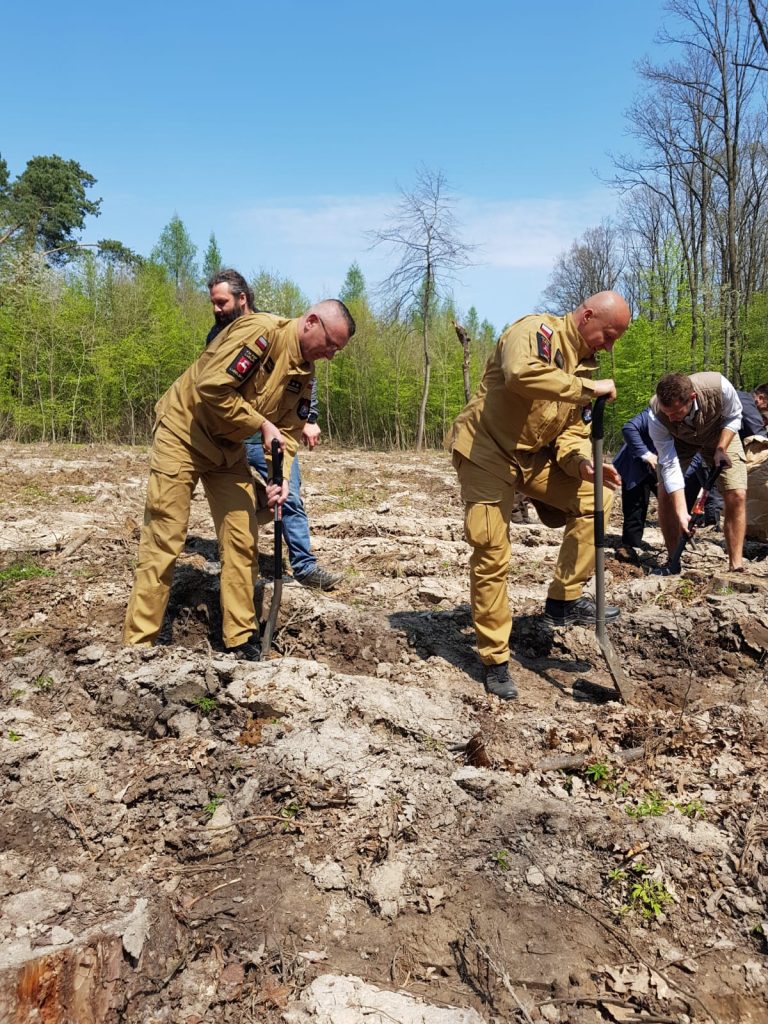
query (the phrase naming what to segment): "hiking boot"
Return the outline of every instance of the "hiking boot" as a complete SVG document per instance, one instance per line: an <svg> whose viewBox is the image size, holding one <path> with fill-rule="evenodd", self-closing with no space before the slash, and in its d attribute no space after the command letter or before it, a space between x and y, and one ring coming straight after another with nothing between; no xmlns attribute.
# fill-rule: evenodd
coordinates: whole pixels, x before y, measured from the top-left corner
<svg viewBox="0 0 768 1024"><path fill-rule="evenodd" d="M257 633L253 633L249 640L235 647L227 648L227 653L234 655L238 660L255 662L261 660L261 649L259 637Z"/></svg>
<svg viewBox="0 0 768 1024"><path fill-rule="evenodd" d="M325 591L333 590L343 578L343 573L334 573L317 566L311 572L304 576L300 577L296 577L297 582L306 587Z"/></svg>
<svg viewBox="0 0 768 1024"><path fill-rule="evenodd" d="M509 661L503 663L483 666L484 684L487 693L492 694L503 700L512 700L518 698L518 692L516 686L509 673Z"/></svg>
<svg viewBox="0 0 768 1024"><path fill-rule="evenodd" d="M634 547L627 545L622 545L615 549L615 557L618 561L629 564L638 565L639 563L639 557Z"/></svg>
<svg viewBox="0 0 768 1024"><path fill-rule="evenodd" d="M544 621L551 626L565 626L574 624L595 625L596 621L596 608L594 600L586 595L577 599L571 600L546 599L544 613ZM605 621L610 622L618 618L620 611L618 607L605 605Z"/></svg>

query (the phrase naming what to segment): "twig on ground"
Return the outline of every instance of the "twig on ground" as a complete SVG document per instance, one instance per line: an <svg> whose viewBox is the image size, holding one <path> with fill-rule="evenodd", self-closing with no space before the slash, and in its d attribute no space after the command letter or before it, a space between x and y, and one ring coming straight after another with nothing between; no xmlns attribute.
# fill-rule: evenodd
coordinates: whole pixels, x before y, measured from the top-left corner
<svg viewBox="0 0 768 1024"><path fill-rule="evenodd" d="M241 877L227 881L215 887L207 893L197 897L184 909L187 911L191 910L198 902L208 898L218 891L242 881Z"/></svg>
<svg viewBox="0 0 768 1024"><path fill-rule="evenodd" d="M514 1002L522 1014L527 1024L533 1024L532 1019L517 995L512 985L507 971L492 959L486 947L482 945L471 925L468 931L468 935L472 940L478 952L486 962L491 970L495 973Z"/></svg>
<svg viewBox="0 0 768 1024"><path fill-rule="evenodd" d="M64 792L61 786L55 777L50 762L47 766L52 780L59 793L71 814L79 831L89 857L93 861L97 860L92 850L92 845L86 833L83 825L73 805Z"/></svg>

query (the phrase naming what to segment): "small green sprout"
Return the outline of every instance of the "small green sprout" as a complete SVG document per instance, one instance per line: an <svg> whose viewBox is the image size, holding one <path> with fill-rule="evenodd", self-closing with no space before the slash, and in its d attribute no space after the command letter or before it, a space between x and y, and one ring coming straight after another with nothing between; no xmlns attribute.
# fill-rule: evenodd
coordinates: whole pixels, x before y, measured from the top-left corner
<svg viewBox="0 0 768 1024"><path fill-rule="evenodd" d="M203 812L212 817L218 807L223 802L224 798L221 794L214 793L208 803L203 808Z"/></svg>
<svg viewBox="0 0 768 1024"><path fill-rule="evenodd" d="M16 742L22 739L22 735L18 733L11 729L8 729L8 739L12 742Z"/></svg>
<svg viewBox="0 0 768 1024"><path fill-rule="evenodd" d="M503 872L511 870L511 865L509 852L505 849L501 849L492 854L491 858Z"/></svg>
<svg viewBox="0 0 768 1024"><path fill-rule="evenodd" d="M200 710L202 714L207 715L213 713L218 707L218 703L216 699L208 696L201 696L192 703Z"/></svg>
<svg viewBox="0 0 768 1024"><path fill-rule="evenodd" d="M669 808L669 803L656 791L650 791L646 794L646 798L635 806L626 808L626 813L630 816L637 818L649 816L662 816Z"/></svg>

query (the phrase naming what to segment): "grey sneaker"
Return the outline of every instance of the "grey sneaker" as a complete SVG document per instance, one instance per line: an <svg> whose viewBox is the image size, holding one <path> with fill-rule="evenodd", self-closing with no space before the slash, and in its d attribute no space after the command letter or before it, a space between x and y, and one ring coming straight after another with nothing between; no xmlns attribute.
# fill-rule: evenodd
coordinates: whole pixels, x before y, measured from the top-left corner
<svg viewBox="0 0 768 1024"><path fill-rule="evenodd" d="M485 688L488 693L496 696L503 700L512 700L518 698L518 692L515 684L509 673L509 662L483 666Z"/></svg>
<svg viewBox="0 0 768 1024"><path fill-rule="evenodd" d="M333 573L318 566L304 577L296 577L297 582L306 587L325 591L333 590L343 578L343 573Z"/></svg>

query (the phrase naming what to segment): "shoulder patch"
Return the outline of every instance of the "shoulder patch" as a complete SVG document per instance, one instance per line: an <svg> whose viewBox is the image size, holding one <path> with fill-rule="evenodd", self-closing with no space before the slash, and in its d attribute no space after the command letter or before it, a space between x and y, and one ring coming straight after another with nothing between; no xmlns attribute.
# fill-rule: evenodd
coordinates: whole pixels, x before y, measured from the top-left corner
<svg viewBox="0 0 768 1024"><path fill-rule="evenodd" d="M539 329L541 333L545 336L548 341L552 341L551 340L553 336L553 331L547 324L541 323Z"/></svg>
<svg viewBox="0 0 768 1024"><path fill-rule="evenodd" d="M286 390L291 393L297 394L301 392L302 388L302 378L290 378L287 383Z"/></svg>
<svg viewBox="0 0 768 1024"><path fill-rule="evenodd" d="M269 346L269 341L263 336L259 336L255 342L256 345L262 353L266 352Z"/></svg>
<svg viewBox="0 0 768 1024"><path fill-rule="evenodd" d="M564 358L562 354L561 350L558 349L555 354L554 359L555 364L559 369L563 369L564 363Z"/></svg>
<svg viewBox="0 0 768 1024"><path fill-rule="evenodd" d="M300 419L306 420L309 414L310 408L310 400L307 398L302 398L297 407L297 414Z"/></svg>
<svg viewBox="0 0 768 1024"><path fill-rule="evenodd" d="M226 372L240 382L247 380L259 365L260 361L258 354L247 346L242 348L231 364L227 368Z"/></svg>
<svg viewBox="0 0 768 1024"><path fill-rule="evenodd" d="M540 358L546 360L547 364L551 362L551 348L550 341L539 331L537 331L536 335L538 350L538 354Z"/></svg>
<svg viewBox="0 0 768 1024"><path fill-rule="evenodd" d="M581 418L583 423L587 424L591 423L592 419L592 407L591 403L581 408Z"/></svg>

